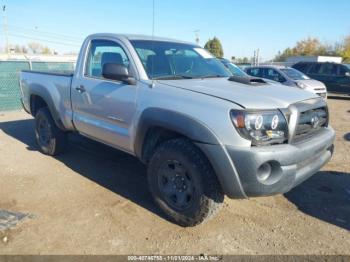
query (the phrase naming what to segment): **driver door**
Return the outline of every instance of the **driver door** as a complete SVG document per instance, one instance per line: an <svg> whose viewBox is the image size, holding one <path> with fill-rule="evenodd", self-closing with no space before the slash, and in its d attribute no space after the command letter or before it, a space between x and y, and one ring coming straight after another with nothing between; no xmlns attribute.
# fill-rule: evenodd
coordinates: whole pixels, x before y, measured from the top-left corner
<svg viewBox="0 0 350 262"><path fill-rule="evenodd" d="M126 151L131 151L130 145L132 121L135 111L135 99L137 86L103 78L102 73L103 64L112 63L124 65L130 69L130 63L127 54L119 43L108 40L92 40L90 44L89 51L87 55L83 75L79 78L75 79L72 84L72 93L73 121L78 131L84 135L96 140Z"/></svg>

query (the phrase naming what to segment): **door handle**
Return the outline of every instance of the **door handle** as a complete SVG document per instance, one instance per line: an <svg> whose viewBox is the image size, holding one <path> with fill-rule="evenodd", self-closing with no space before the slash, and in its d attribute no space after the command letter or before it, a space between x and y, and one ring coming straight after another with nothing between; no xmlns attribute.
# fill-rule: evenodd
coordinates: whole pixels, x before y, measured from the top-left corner
<svg viewBox="0 0 350 262"><path fill-rule="evenodd" d="M81 93L86 92L86 90L84 86L82 85L78 86L75 88L75 89Z"/></svg>

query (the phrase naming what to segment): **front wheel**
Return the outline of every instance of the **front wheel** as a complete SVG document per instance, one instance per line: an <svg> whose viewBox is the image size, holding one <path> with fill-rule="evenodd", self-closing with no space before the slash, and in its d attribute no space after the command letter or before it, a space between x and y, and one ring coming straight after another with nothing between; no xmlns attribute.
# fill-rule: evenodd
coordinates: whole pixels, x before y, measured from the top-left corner
<svg viewBox="0 0 350 262"><path fill-rule="evenodd" d="M43 154L54 156L64 151L67 141L67 134L57 127L47 107L38 110L35 117L35 130L36 140L40 150Z"/></svg>
<svg viewBox="0 0 350 262"><path fill-rule="evenodd" d="M224 196L213 169L204 155L192 142L186 139L174 139L161 144L156 150L149 164L148 173L148 179L150 190L156 202L171 220L182 226L195 226L207 220L216 213L224 200Z"/></svg>

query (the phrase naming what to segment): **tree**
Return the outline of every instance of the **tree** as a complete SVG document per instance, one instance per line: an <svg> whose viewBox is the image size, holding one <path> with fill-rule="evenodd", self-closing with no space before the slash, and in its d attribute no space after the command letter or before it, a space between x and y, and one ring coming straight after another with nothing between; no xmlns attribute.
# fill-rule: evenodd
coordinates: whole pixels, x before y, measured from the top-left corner
<svg viewBox="0 0 350 262"><path fill-rule="evenodd" d="M36 42L32 42L28 44L28 48L31 50L33 54L52 54L53 52L49 47L41 45L41 44Z"/></svg>
<svg viewBox="0 0 350 262"><path fill-rule="evenodd" d="M301 55L305 56L310 55L318 55L321 53L325 53L326 48L325 47L317 38L312 38L308 37L307 39L297 42L295 47L293 49L293 53L298 54L296 55Z"/></svg>
<svg viewBox="0 0 350 262"><path fill-rule="evenodd" d="M322 43L319 39L315 38L309 37L305 39L297 42L295 46L292 48L286 48L283 52L279 52L274 59L274 61L280 62L284 62L288 57L293 56L307 56L330 55L338 55L338 53L337 48L333 45L326 44Z"/></svg>
<svg viewBox="0 0 350 262"><path fill-rule="evenodd" d="M20 54L24 54L28 53L28 49L24 46L21 46L17 44L17 46L16 44L14 48L13 48L15 53Z"/></svg>
<svg viewBox="0 0 350 262"><path fill-rule="evenodd" d="M241 58L237 58L232 62L239 64L248 64L250 63L250 59L247 57L243 57Z"/></svg>
<svg viewBox="0 0 350 262"><path fill-rule="evenodd" d="M41 53L44 54L49 55L47 54L52 54L52 52L50 48L46 46L42 48Z"/></svg>
<svg viewBox="0 0 350 262"><path fill-rule="evenodd" d="M287 48L281 53L282 52L278 52L277 56L274 59L274 61L279 62L284 62L288 57L296 55L293 49L289 48Z"/></svg>
<svg viewBox="0 0 350 262"><path fill-rule="evenodd" d="M348 36L344 39L343 43L339 49L340 49L340 53L343 58L343 61L349 63L350 63L350 35Z"/></svg>
<svg viewBox="0 0 350 262"><path fill-rule="evenodd" d="M34 42L32 42L28 44L29 49L31 50L33 54L39 54L42 47L40 43Z"/></svg>
<svg viewBox="0 0 350 262"><path fill-rule="evenodd" d="M212 54L216 57L221 58L225 55L224 54L222 46L220 40L216 37L212 38L214 39L209 39L205 45L204 48L206 49Z"/></svg>

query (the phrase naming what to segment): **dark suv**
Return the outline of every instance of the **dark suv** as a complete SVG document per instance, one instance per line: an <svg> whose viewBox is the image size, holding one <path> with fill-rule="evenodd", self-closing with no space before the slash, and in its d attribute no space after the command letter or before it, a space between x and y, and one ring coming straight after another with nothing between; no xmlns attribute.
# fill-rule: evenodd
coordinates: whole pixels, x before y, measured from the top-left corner
<svg viewBox="0 0 350 262"><path fill-rule="evenodd" d="M347 94L350 94L350 67L347 65L335 63L327 62L299 62L292 67L304 73L310 77L318 80L324 83L327 87L328 92Z"/></svg>

